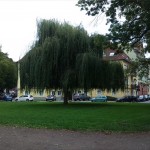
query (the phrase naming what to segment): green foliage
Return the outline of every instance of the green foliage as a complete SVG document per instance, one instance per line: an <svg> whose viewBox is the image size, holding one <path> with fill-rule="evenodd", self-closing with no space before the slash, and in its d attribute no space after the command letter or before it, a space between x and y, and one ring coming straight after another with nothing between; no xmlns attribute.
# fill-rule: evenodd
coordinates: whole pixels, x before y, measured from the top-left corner
<svg viewBox="0 0 150 150"><path fill-rule="evenodd" d="M5 89L10 89L16 87L17 83L17 68L16 64L11 60L13 59L8 58L7 54L0 52L0 90L3 91Z"/></svg>
<svg viewBox="0 0 150 150"><path fill-rule="evenodd" d="M104 57L103 56L103 51L106 47L107 49L108 43L108 38L107 40L106 36L97 34L94 34L90 36L90 47L91 51L95 53L97 57L98 56L100 58Z"/></svg>
<svg viewBox="0 0 150 150"><path fill-rule="evenodd" d="M140 41L147 43L147 48L146 50L150 51L149 46L150 48L150 1L148 0L102 0L98 1L92 0L79 0L77 6L81 7L81 10L86 10L87 14L90 15L94 16L100 14L101 12L106 14L107 18L107 23L111 23L110 30L109 28L110 33L108 36L116 45L120 44L120 42L123 47L128 47L129 44L135 46L133 45Z"/></svg>
<svg viewBox="0 0 150 150"><path fill-rule="evenodd" d="M38 22L38 29L37 40L30 51L20 60L21 89L25 89L25 88L29 89L33 88L41 90L45 89L63 89L64 95L66 96L65 99L72 93L74 89L81 88L85 89L86 91L92 88L112 89L112 87L116 90L123 87L124 83L120 84L119 78L120 79L124 79L124 76L119 69L120 73L116 75L117 68L114 67L119 67L122 71L122 67L117 63L112 66L109 62L105 62L100 58L102 58L103 48L104 46L103 41L105 41L104 36L96 35L90 37L84 29L80 26L74 27L66 23L61 24L54 20L42 20ZM107 80L107 76L112 74L114 75L115 82L111 81L110 83L111 77ZM119 79L115 79L116 77Z"/></svg>
<svg viewBox="0 0 150 150"><path fill-rule="evenodd" d="M150 64L149 66L150 62L150 59L148 58L140 58L134 61L132 61L131 65L129 67L126 71L126 74L129 75L136 76L136 75L140 78L138 79L142 79L142 77L148 78L149 76Z"/></svg>
<svg viewBox="0 0 150 150"><path fill-rule="evenodd" d="M103 89L107 89L108 91L112 89L115 91L121 89L123 90L124 88L124 74L122 66L120 63L116 62L102 61L104 60L100 59L91 53L85 53L83 54L78 56L77 59L78 60L76 66L77 68L79 85L86 90L88 89L97 88Z"/></svg>
<svg viewBox="0 0 150 150"><path fill-rule="evenodd" d="M114 101L114 102L118 99L116 97L108 96L107 97L107 101Z"/></svg>
<svg viewBox="0 0 150 150"><path fill-rule="evenodd" d="M143 78L141 77L149 78L149 75L150 71L149 73L150 69L150 58L145 58L147 59L144 58L142 58L138 60L137 63L138 64L137 71L140 78L141 79Z"/></svg>

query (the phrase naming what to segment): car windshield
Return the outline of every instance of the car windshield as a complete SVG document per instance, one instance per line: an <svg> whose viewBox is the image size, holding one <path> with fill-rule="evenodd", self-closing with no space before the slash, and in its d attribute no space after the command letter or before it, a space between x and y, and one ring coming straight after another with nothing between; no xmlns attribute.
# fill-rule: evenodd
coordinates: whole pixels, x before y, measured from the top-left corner
<svg viewBox="0 0 150 150"><path fill-rule="evenodd" d="M29 97L26 95L21 95L23 96L19 96L22 97Z"/></svg>
<svg viewBox="0 0 150 150"><path fill-rule="evenodd" d="M107 98L104 96L102 96L102 98Z"/></svg>
<svg viewBox="0 0 150 150"><path fill-rule="evenodd" d="M95 98L107 98L104 96L98 96Z"/></svg>
<svg viewBox="0 0 150 150"><path fill-rule="evenodd" d="M140 96L139 97L139 98L143 98L143 95L142 95Z"/></svg>

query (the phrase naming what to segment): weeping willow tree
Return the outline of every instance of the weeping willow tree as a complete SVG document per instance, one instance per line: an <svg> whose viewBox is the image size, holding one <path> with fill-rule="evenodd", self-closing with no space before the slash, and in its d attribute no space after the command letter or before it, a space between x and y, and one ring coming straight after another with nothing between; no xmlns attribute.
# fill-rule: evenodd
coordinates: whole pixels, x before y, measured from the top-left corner
<svg viewBox="0 0 150 150"><path fill-rule="evenodd" d="M109 92L112 88L114 92L120 89L124 90L124 72L121 64L117 62L113 62L105 61L94 55L90 53L85 53L81 55L78 55L77 57L78 61L76 61L76 69L78 73L77 75L78 77L78 81L81 89L82 87L86 91L90 89L97 88L105 90L106 88Z"/></svg>
<svg viewBox="0 0 150 150"><path fill-rule="evenodd" d="M123 88L124 83L123 78L122 67L118 63L116 64L104 61L98 55L95 51L91 51L90 38L86 31L80 26L76 27L71 26L67 23L60 23L54 20L40 20L37 24L38 29L37 32L37 38L34 44L31 49L20 61L20 70L21 88L23 89L28 88L28 90L33 89L41 90L48 89L62 89L64 94L64 103L67 104L68 102L69 96L74 90L78 88L82 88L87 91L92 88L111 89L116 89ZM122 74L117 74L119 70ZM111 77L111 76L113 77L113 82Z"/></svg>

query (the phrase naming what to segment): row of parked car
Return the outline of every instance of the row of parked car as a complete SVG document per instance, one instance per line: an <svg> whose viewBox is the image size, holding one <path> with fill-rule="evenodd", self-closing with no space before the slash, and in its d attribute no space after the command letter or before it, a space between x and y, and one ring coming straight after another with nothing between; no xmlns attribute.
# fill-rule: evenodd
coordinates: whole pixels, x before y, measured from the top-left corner
<svg viewBox="0 0 150 150"><path fill-rule="evenodd" d="M74 95L73 96L73 100L76 101L83 101L87 100L93 102L106 102L111 99L110 98L110 97L105 96L101 95L97 96L93 98L90 97L85 94L76 94ZM117 102L142 102L150 100L150 95L142 95L138 96L126 96L119 98L113 98L113 102L115 100Z"/></svg>
<svg viewBox="0 0 150 150"><path fill-rule="evenodd" d="M99 102L108 102L106 101L110 100L110 98L106 96L100 95L93 98L92 98L89 96L85 94L74 94L73 96L73 100L76 101L84 101ZM125 96L120 98L112 99L115 100L117 102L141 102L150 100L150 95L141 95L139 96ZM23 95L19 97L17 97L13 100L18 101L33 101L34 99L35 98L31 95ZM0 96L0 100L8 101L12 101L13 99L13 97L12 96L8 94L4 94L1 98ZM56 96L54 95L50 95L46 97L45 100L48 101L56 101Z"/></svg>
<svg viewBox="0 0 150 150"><path fill-rule="evenodd" d="M34 99L35 98L31 95L22 95L18 97L14 98L13 97L9 94L4 94L4 95L0 97L0 100L7 101L12 101L14 99L14 101L33 101ZM52 95L50 95L46 97L45 100L48 101L56 101L56 96Z"/></svg>
<svg viewBox="0 0 150 150"><path fill-rule="evenodd" d="M107 101L107 97L105 96L99 96L92 98L89 96L83 93L84 94L74 94L72 98L74 101L84 101L99 102L106 102ZM46 101L56 101L56 96L54 95L50 95L46 97Z"/></svg>
<svg viewBox="0 0 150 150"><path fill-rule="evenodd" d="M12 98L14 97L9 94L5 94L0 96L0 100L7 101L13 101L11 100L18 101L33 101L34 99L35 98L31 95L22 95L18 97L14 98ZM56 101L56 96L52 95L50 95L46 97L45 100L48 101Z"/></svg>
<svg viewBox="0 0 150 150"><path fill-rule="evenodd" d="M0 96L0 100L7 101L13 101L11 100L20 101L33 101L33 99L34 99L32 95L23 95L18 97L14 97L10 94L3 94L1 95Z"/></svg>
<svg viewBox="0 0 150 150"><path fill-rule="evenodd" d="M150 100L150 95L140 95L138 96L125 96L117 99L116 102L142 102Z"/></svg>
<svg viewBox="0 0 150 150"><path fill-rule="evenodd" d="M107 97L102 95L97 96L93 98L92 98L89 96L83 93L81 94L74 94L73 96L73 100L76 101L85 101L98 102L106 102L107 101Z"/></svg>

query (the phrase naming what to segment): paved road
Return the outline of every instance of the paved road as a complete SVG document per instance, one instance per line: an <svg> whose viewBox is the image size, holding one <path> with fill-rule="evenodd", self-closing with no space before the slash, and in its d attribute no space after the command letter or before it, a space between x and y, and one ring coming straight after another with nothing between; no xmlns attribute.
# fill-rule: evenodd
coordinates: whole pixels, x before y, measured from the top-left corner
<svg viewBox="0 0 150 150"><path fill-rule="evenodd" d="M58 131L42 129L30 129L26 128L6 127L0 127L0 150L150 150L150 132L148 133L124 134L119 133L117 134L112 133L114 134L95 132L97 133L89 132L80 132L66 131L64 130Z"/></svg>
<svg viewBox="0 0 150 150"><path fill-rule="evenodd" d="M150 103L150 99L149 101L141 102L142 103Z"/></svg>

